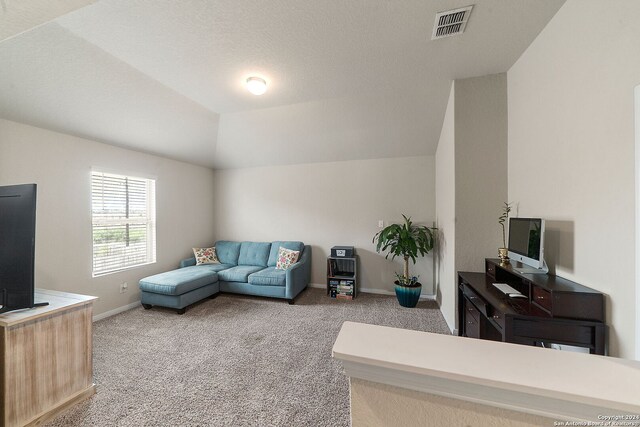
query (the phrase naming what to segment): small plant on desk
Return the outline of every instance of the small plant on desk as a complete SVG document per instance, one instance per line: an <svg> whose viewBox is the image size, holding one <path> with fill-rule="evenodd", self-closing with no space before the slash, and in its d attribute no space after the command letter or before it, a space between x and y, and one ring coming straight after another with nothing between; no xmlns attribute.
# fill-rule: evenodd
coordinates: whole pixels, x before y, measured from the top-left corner
<svg viewBox="0 0 640 427"><path fill-rule="evenodd" d="M506 241L505 223L508 217L511 210L511 203L505 202L502 208L502 212L498 219L498 223L502 228L503 246L500 248L498 248L498 253L501 261L505 263L508 262L508 251Z"/></svg>

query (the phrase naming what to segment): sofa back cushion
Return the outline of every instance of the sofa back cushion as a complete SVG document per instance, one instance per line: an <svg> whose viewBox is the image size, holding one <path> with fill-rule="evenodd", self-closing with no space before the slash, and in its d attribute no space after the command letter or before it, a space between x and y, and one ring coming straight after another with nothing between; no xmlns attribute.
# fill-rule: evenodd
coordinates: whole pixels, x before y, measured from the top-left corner
<svg viewBox="0 0 640 427"><path fill-rule="evenodd" d="M277 263L278 256L278 252L280 247L296 251L300 251L300 257L302 256L302 252L304 248L304 243L297 241L275 241L271 243L271 248L270 252L267 267L275 267Z"/></svg>
<svg viewBox="0 0 640 427"><path fill-rule="evenodd" d="M215 245L216 250L216 254L220 263L225 264L229 264L238 265L238 260L240 252L241 242L225 241L217 241Z"/></svg>
<svg viewBox="0 0 640 427"><path fill-rule="evenodd" d="M246 265L267 267L267 263L270 255L271 243L267 242L250 242L246 241L241 243L240 251L238 261L238 265Z"/></svg>

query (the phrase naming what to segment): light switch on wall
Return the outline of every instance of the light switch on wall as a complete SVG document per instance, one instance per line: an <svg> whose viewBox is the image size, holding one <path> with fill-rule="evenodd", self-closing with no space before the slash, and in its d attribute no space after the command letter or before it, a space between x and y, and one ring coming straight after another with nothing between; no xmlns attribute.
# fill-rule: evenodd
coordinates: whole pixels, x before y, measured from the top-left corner
<svg viewBox="0 0 640 427"><path fill-rule="evenodd" d="M383 228L384 226L384 222L383 220L379 220L378 222L378 226L379 228Z"/></svg>

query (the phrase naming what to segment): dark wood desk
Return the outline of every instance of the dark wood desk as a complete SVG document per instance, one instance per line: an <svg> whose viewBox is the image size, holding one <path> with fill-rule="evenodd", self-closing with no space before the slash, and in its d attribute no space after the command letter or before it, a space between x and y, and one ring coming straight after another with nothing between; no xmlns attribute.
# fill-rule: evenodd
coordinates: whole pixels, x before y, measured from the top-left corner
<svg viewBox="0 0 640 427"><path fill-rule="evenodd" d="M562 344L588 348L590 353L606 355L606 332L603 294L585 286L553 275L520 273L513 269L512 264L502 265L498 259L486 259L484 273L468 272L458 272L458 307L459 335L476 338L538 346L548 346L552 344ZM492 283L507 283L527 298L510 298L495 287Z"/></svg>

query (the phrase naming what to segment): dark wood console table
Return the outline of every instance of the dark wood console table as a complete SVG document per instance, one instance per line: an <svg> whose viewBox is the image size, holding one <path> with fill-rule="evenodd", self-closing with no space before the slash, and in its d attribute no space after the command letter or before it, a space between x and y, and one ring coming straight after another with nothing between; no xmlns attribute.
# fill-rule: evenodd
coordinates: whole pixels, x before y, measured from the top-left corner
<svg viewBox="0 0 640 427"><path fill-rule="evenodd" d="M476 338L546 347L553 343L588 348L590 353L602 355L606 354L604 294L579 284L553 275L520 273L513 269L511 264L502 265L499 259L485 259L485 273L458 272L458 314L459 328L458 335ZM509 297L496 288L492 283L507 283L527 298Z"/></svg>

